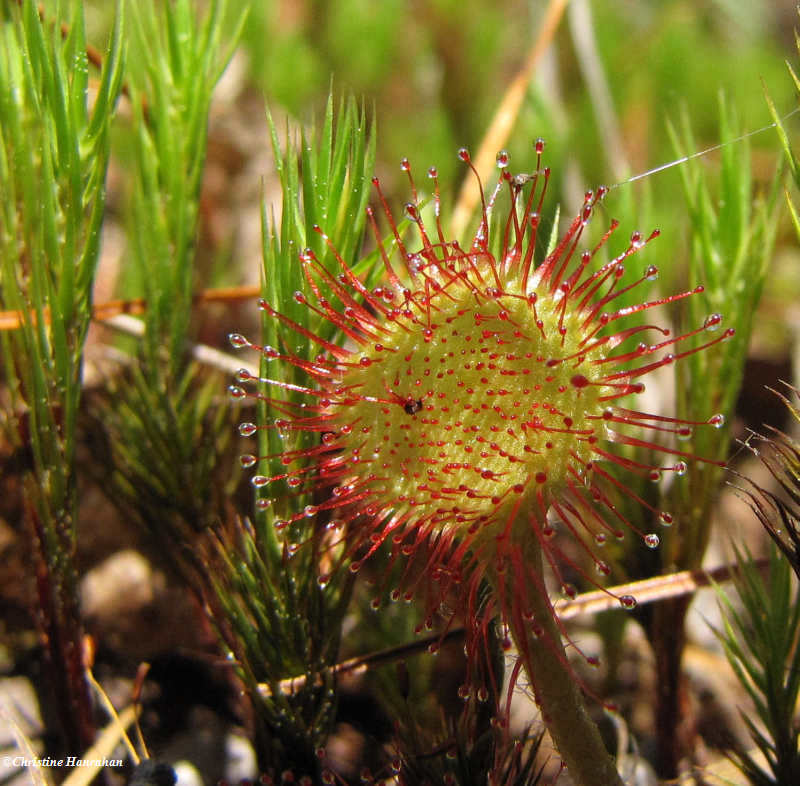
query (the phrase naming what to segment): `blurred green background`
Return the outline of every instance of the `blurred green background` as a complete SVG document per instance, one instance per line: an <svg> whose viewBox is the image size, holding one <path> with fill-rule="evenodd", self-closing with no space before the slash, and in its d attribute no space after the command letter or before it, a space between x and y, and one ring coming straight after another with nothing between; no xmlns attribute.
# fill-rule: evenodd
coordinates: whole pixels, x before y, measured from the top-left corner
<svg viewBox="0 0 800 786"><path fill-rule="evenodd" d="M799 19L792 0L708 0L699 3L682 0L578 0L568 4L551 46L538 65L505 148L511 153L512 171L528 171L536 164L531 144L537 136L547 139L546 162L553 170L551 193L562 205L562 217L575 214L585 188L617 182L676 158L667 129L669 121L679 126L684 112L694 134L693 151L719 143L719 97L723 93L741 131L755 130L770 122L764 98L765 86L782 114L793 110L796 98L784 62L796 60L793 31ZM508 86L524 64L549 5L543 1L495 3L473 0L268 0L231 0L227 10L231 28L244 8L249 14L235 62L252 102L305 124L321 116L331 84L337 94L352 94L371 110L377 130L377 171L394 207L407 201L407 183L397 164L408 155L423 189L427 167L438 167L446 214L467 171L455 155L461 145L476 152ZM605 209L623 224L610 250L617 251L634 229L661 228L662 235L653 252L662 261L667 248L670 265L660 262L665 291L676 282L669 276L685 269L686 223L678 168L611 191ZM766 184L773 175L778 152L773 131L750 137L756 181ZM89 40L103 42L112 21L111 3L87 1ZM132 68L149 53L128 51ZM712 175L718 153L703 159Z"/></svg>

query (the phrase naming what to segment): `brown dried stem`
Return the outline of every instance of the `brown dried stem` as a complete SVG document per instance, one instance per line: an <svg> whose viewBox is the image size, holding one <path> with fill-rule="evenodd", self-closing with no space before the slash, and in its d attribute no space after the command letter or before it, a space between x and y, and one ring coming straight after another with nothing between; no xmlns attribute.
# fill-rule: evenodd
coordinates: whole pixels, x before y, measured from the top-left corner
<svg viewBox="0 0 800 786"><path fill-rule="evenodd" d="M488 180L496 164L495 155L505 144L510 135L519 113L528 85L537 65L553 38L566 8L568 0L550 0L537 36L524 64L507 89L481 144L477 154L473 159L474 166L482 181ZM467 178L462 187L451 219L450 236L457 238L462 235L480 200L480 186L476 179Z"/></svg>

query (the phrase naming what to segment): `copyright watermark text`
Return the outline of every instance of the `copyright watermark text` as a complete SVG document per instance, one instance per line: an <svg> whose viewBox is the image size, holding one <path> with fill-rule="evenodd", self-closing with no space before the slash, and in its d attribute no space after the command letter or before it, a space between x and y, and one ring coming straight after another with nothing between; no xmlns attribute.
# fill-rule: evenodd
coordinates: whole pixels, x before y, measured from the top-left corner
<svg viewBox="0 0 800 786"><path fill-rule="evenodd" d="M15 756L4 756L2 759L3 765L7 767L121 767L123 763L123 759L84 759L74 756L69 756L57 759L52 757L34 758L19 755Z"/></svg>

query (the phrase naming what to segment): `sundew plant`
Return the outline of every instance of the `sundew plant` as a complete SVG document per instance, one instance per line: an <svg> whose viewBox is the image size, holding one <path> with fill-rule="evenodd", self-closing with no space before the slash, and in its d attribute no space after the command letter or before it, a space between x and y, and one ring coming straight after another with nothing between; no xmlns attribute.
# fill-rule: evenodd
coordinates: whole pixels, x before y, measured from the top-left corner
<svg viewBox="0 0 800 786"><path fill-rule="evenodd" d="M323 517L352 573L387 541L393 554L425 563L414 583L423 585L428 626L450 601L467 618L467 660L475 663L495 617L511 637L558 750L579 783L621 783L594 727L588 723L560 641L562 636L545 581L544 564L550 566L564 595L576 596L560 564L566 560L589 584L598 582L566 554L555 536L559 527L576 538L601 578L613 572L600 551L608 539L624 540L627 531L649 548L657 548L661 540L620 511L619 492L642 505L663 528L674 525L673 513L656 509L617 477L619 468L658 481L663 473L685 474L695 456L650 436L688 436L694 426L721 428L725 416L717 413L698 423L620 405L643 393L648 375L735 336L734 328L719 330L722 316L710 313L696 329L677 336L647 322L626 326L625 319L702 292L704 288L620 307L618 300L659 275L652 264L631 282L624 280L636 251L658 235L633 234L625 251L601 265L591 265L617 224L589 251L575 252L603 191L587 193L580 213L543 259L536 260L538 234L549 169L542 167L543 140L536 141L536 173L511 175L506 153L497 156L502 175L496 190L485 198L477 232L466 249L444 237L435 168L428 171L434 187L434 228L427 231L413 178L405 212L418 234L404 241L388 208L385 212L400 263L394 263L376 228L383 282L369 289L331 244L330 252L342 273L326 270L310 246L299 254L310 296L296 290L292 300L328 322L350 341L336 344L260 300L267 317L310 340L321 352L314 359L231 335L232 346L259 350L267 373L280 361L307 375L306 386L240 372L240 381L257 381L266 392L249 394L279 414L261 425L247 421L238 428L247 437L262 429L308 432L316 438L308 448L283 450L277 475L252 477L255 487L282 485L300 500L323 500L269 523L279 533L308 517ZM617 451L617 445L651 449L659 463L644 463ZM492 221L499 192L509 190L507 213ZM465 696L487 690L483 674L464 686ZM299 393L311 400L297 403L279 392ZM634 608L634 596L619 596L623 608ZM234 400L248 395L241 386L230 387ZM488 599L478 601L482 582L491 587ZM691 340L705 333L718 334L700 343ZM260 458L247 454L242 463L255 465ZM469 165L470 155L463 148L458 155ZM508 722L498 707L498 726ZM380 204L387 205L376 178ZM398 599L402 586L389 592Z"/></svg>
<svg viewBox="0 0 800 786"><path fill-rule="evenodd" d="M110 778L172 775L177 738L203 740L184 753L206 782L445 784L620 784L687 774L713 781L718 749L737 763L742 784L772 782L746 748L750 733L775 774L795 771L794 683L777 688L766 678L791 661L797 615L788 569L763 590L756 563L734 573L747 614L725 598L716 638L699 641L707 658L741 679L726 691L698 680L690 655L687 614L709 566L722 594L732 571L712 545L727 540L742 564L792 518L793 441L757 391L790 375L787 312L798 287L785 262L796 257L797 236L781 230L781 189L796 229L789 90L778 16L708 4L712 25L686 25L699 8L677 1L634 12L622 3L561 2L487 10L476 0L385 3L122 2L113 6L21 0L3 5L0 59L0 324L3 488L0 516L8 677L28 679L39 699L21 713L0 706L21 750L43 750L49 762L82 756ZM777 623L759 624L754 610L763 596L794 610L774 658L759 668ZM725 720L725 745L715 742L701 697L710 693L731 719L753 702L764 727ZM770 438L748 437L747 428L775 437L766 465L778 488L747 457ZM26 763L46 784L79 777L65 765ZM121 759L112 751L136 716L142 736ZM734 521L719 514L737 493L748 501ZM247 751L247 765L233 765L232 738Z"/></svg>

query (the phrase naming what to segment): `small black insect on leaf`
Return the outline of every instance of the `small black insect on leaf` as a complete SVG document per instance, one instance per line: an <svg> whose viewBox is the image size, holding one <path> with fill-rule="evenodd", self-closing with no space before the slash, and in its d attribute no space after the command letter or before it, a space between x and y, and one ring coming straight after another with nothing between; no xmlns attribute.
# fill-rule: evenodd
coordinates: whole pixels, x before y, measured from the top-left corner
<svg viewBox="0 0 800 786"><path fill-rule="evenodd" d="M414 415L422 409L422 399L413 399L409 397L404 404L404 411L409 415Z"/></svg>

